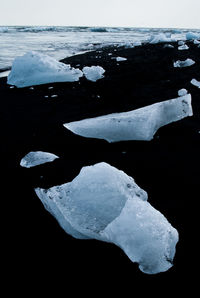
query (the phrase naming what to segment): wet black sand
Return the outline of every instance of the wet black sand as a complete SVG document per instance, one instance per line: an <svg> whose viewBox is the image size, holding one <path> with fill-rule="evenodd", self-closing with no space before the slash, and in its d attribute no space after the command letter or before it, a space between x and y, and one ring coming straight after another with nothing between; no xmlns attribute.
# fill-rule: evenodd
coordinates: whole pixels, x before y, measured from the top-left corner
<svg viewBox="0 0 200 298"><path fill-rule="evenodd" d="M1 199L3 203L2 212L6 217L3 225L6 231L7 242L5 241L6 255L9 269L8 276L22 280L34 288L39 281L62 287L72 287L85 284L85 289L94 284L97 292L108 284L114 291L124 289L133 291L136 286L142 286L150 282L154 286L162 284L169 288L175 285L194 289L188 278L195 275L196 263L199 257L198 250L198 217L200 140L200 90L189 82L194 78L200 81L200 48L188 42L189 50L179 51L175 42L174 49L164 48L163 44L149 45L128 49L113 47L64 59L64 62L80 69L84 66L99 65L105 68L105 78L93 83L81 77L80 82L68 83L59 83L37 86L32 90L28 88L18 89L10 89L5 78L0 78L1 117L1 176L2 188ZM146 275L138 270L138 266L132 263L120 249L114 245L93 240L85 241L73 239L60 228L56 221L44 208L34 192L34 187L49 187L71 181L79 172L83 166L100 162L104 161L124 171L135 179L138 185L149 193L149 202L166 216L169 221L178 231L180 236L173 267L167 272L155 275ZM193 116L161 128L151 142L133 141L110 144L103 140L88 139L75 135L63 127L63 123L114 112L127 111L161 101L177 97L177 91L185 87L192 96ZM21 168L19 164L22 157L29 152L35 150L45 151L57 154L60 158L51 163L29 169ZM192 58L197 64L186 68L173 68L173 61ZM111 56L127 57L127 61L117 63ZM43 96L57 94L59 96L54 98ZM53 89L47 88L53 85Z"/></svg>

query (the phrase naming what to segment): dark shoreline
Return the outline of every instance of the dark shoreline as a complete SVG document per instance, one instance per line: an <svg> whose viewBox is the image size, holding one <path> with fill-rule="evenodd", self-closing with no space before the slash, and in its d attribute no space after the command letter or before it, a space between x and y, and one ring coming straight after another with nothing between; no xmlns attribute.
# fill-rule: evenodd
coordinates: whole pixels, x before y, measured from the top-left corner
<svg viewBox="0 0 200 298"><path fill-rule="evenodd" d="M68 83L58 83L36 86L31 90L27 88L20 89L16 88L10 89L6 82L6 78L0 78L1 110L1 157L4 165L1 170L6 180L3 188L7 191L6 198L6 205L10 218L14 220L14 230L10 230L11 236L10 256L16 271L19 266L29 274L39 267L41 276L53 276L56 280L55 273L60 275L61 268L68 271L66 279L73 282L71 272L78 275L77 280L86 280L85 269L87 267L87 277L90 281L101 280L102 269L106 280L111 276L123 286L128 282L130 288L150 280L153 284L161 283L170 285L188 280L188 275L194 275L195 263L198 258L194 253L195 240L198 235L197 223L194 215L199 192L199 181L200 129L200 90L189 82L194 78L200 81L200 48L188 41L189 50L179 51L176 43L172 43L176 48L163 48L164 43L153 45L148 44L130 49L111 47L67 58L62 61L80 69L84 66L99 65L106 70L104 78L94 83L81 78L80 82ZM34 192L35 187L48 187L70 181L78 174L82 166L93 164L104 161L124 171L135 179L138 185L148 192L150 203L166 216L169 221L178 231L180 236L173 267L167 272L153 276L143 274L125 255L120 249L110 244L93 241L76 240L67 235L44 209ZM158 102L178 97L177 91L184 87L192 96L193 116L159 129L152 142L133 141L110 144L102 140L88 139L75 135L63 127L63 123L115 112L127 111ZM22 157L29 152L36 150L51 152L61 157L53 162L30 169L21 168L19 164ZM191 58L196 62L193 66L179 69L173 67L173 61ZM118 63L107 54L111 52L116 56L126 57L127 61ZM44 95L58 94L57 98L44 98ZM48 86L55 87L49 91Z"/></svg>

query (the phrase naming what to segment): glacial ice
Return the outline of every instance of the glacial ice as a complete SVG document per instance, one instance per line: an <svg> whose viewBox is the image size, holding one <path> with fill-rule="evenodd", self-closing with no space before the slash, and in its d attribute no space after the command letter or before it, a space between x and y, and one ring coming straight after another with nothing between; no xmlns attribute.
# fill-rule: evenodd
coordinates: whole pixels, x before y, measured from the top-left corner
<svg viewBox="0 0 200 298"><path fill-rule="evenodd" d="M83 73L88 80L95 82L100 79L104 77L103 75L105 71L101 66L92 66L90 67L86 66L82 69Z"/></svg>
<svg viewBox="0 0 200 298"><path fill-rule="evenodd" d="M187 95L173 99L157 103L138 109L127 112L110 114L94 118L90 118L64 124L64 127L68 129L74 133L85 137L103 139L107 140L109 142L115 142L129 140L143 140L150 141L159 128L172 122L180 120L188 116L192 116L193 115L191 103L191 95L187 93Z"/></svg>
<svg viewBox="0 0 200 298"><path fill-rule="evenodd" d="M188 50L190 48L185 44L181 45L178 47L178 50Z"/></svg>
<svg viewBox="0 0 200 298"><path fill-rule="evenodd" d="M191 82L191 84L199 88L200 88L200 81L195 80L197 79L192 79Z"/></svg>
<svg viewBox="0 0 200 298"><path fill-rule="evenodd" d="M21 159L20 165L23 167L29 168L32 167L49 162L51 162L58 158L60 158L54 154L48 152L38 151L33 151L31 152L30 152Z"/></svg>
<svg viewBox="0 0 200 298"><path fill-rule="evenodd" d="M174 65L173 63L174 67L178 67L179 68L193 66L191 65L195 64L195 60L194 62L193 60L189 58L183 61L179 60L178 59L175 63L174 61Z"/></svg>
<svg viewBox="0 0 200 298"><path fill-rule="evenodd" d="M178 92L178 96L181 96L179 97L184 96L189 92L187 90L183 88L184 89L180 89Z"/></svg>
<svg viewBox="0 0 200 298"><path fill-rule="evenodd" d="M130 177L122 171L115 168L106 163L102 162L91 166L83 167L77 177L71 182L58 186L47 189L36 188L35 191L46 209L56 218L62 228L69 234L78 239L91 238L113 243L122 248L127 255L133 262L137 262L141 271L149 274L153 274L166 271L172 266L172 262L175 254L175 248L178 241L178 233L161 213L152 207L147 201L147 193L138 186L132 177Z"/></svg>
<svg viewBox="0 0 200 298"><path fill-rule="evenodd" d="M151 36L149 42L151 44L153 44L165 42L172 42L177 40L173 38L171 38L171 33L169 36L163 33L160 33L154 36Z"/></svg>
<svg viewBox="0 0 200 298"><path fill-rule="evenodd" d="M186 39L189 40L200 39L200 34L195 32L187 32L186 35Z"/></svg>
<svg viewBox="0 0 200 298"><path fill-rule="evenodd" d="M42 54L32 51L33 52L29 52L22 56L16 57L13 63L11 71L8 76L7 83L11 85L14 85L20 88L25 87L55 82L69 82L78 81L83 75L82 70L73 68L69 65L59 62L53 58L46 55Z"/></svg>

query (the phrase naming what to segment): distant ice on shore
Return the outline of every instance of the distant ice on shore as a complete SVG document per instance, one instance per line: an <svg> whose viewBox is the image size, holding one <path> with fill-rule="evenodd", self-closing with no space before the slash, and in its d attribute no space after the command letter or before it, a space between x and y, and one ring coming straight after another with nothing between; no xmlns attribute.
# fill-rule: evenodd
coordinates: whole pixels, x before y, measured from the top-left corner
<svg viewBox="0 0 200 298"><path fill-rule="evenodd" d="M128 140L141 140L148 141L152 140L154 135L159 128L172 122L180 120L188 116L192 116L193 115L191 103L191 95L187 93L187 95L173 99L153 104L142 108L127 112L110 114L103 116L76 121L64 124L64 127L76 134L79 135L90 138L104 139L110 142L116 142Z"/></svg>
<svg viewBox="0 0 200 298"><path fill-rule="evenodd" d="M83 75L82 70L73 68L71 66L57 61L53 58L46 55L42 54L32 51L27 53L23 56L16 57L13 63L11 71L8 76L7 83L11 85L14 85L20 88L35 85L57 82L69 82L78 81Z"/></svg>

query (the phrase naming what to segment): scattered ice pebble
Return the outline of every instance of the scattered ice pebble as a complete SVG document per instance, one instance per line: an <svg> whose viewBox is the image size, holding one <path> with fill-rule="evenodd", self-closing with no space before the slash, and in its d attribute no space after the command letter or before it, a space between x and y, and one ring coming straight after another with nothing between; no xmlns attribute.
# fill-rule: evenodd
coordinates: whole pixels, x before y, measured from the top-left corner
<svg viewBox="0 0 200 298"><path fill-rule="evenodd" d="M109 56L114 55L112 53L108 53Z"/></svg>
<svg viewBox="0 0 200 298"><path fill-rule="evenodd" d="M116 57L116 61L119 62L126 61L127 59L128 58L120 57Z"/></svg>
<svg viewBox="0 0 200 298"><path fill-rule="evenodd" d="M178 40L178 45L181 46L185 44L185 42L181 40L179 42Z"/></svg>
<svg viewBox="0 0 200 298"><path fill-rule="evenodd" d="M46 95L43 97L47 98L50 96Z"/></svg>
<svg viewBox="0 0 200 298"><path fill-rule="evenodd" d="M200 33L192 32L187 32L186 35L186 40L189 40L200 39Z"/></svg>
<svg viewBox="0 0 200 298"><path fill-rule="evenodd" d="M184 44L180 46L179 45L178 50L188 50L190 48L185 44Z"/></svg>
<svg viewBox="0 0 200 298"><path fill-rule="evenodd" d="M181 88L178 92L178 96L180 96L180 97L184 96L189 92L187 90L183 88L182 90Z"/></svg>
<svg viewBox="0 0 200 298"><path fill-rule="evenodd" d="M59 96L55 94L50 96L52 97L50 98L55 98Z"/></svg>
<svg viewBox="0 0 200 298"><path fill-rule="evenodd" d="M133 178L129 176L122 171L103 162L91 166L83 167L77 177L71 182L47 189L36 188L35 191L45 208L56 218L62 228L69 234L78 239L86 239L91 238L113 243L123 249L132 262L138 262L140 271L149 274L154 274L166 271L171 267L175 253L178 240L178 233L161 213L150 205L147 201L148 197L147 193L137 185Z"/></svg>
<svg viewBox="0 0 200 298"><path fill-rule="evenodd" d="M25 87L56 82L69 82L78 81L83 75L82 70L73 68L69 65L59 62L53 58L46 55L42 54L32 51L25 54L24 56L16 57L13 63L11 71L8 76L7 83L16 86L20 88Z"/></svg>
<svg viewBox="0 0 200 298"><path fill-rule="evenodd" d="M16 86L11 86L8 88L12 89Z"/></svg>
<svg viewBox="0 0 200 298"><path fill-rule="evenodd" d="M199 45L200 43L200 41L196 39L192 42L195 44Z"/></svg>
<svg viewBox="0 0 200 298"><path fill-rule="evenodd" d="M82 69L83 73L88 80L95 82L100 79L104 77L103 75L105 71L101 66L93 66L89 67L87 66Z"/></svg>
<svg viewBox="0 0 200 298"><path fill-rule="evenodd" d="M54 88L55 87L51 86L47 88L50 90Z"/></svg>
<svg viewBox="0 0 200 298"><path fill-rule="evenodd" d="M166 44L165 43L164 48L174 48L174 46L170 44Z"/></svg>
<svg viewBox="0 0 200 298"><path fill-rule="evenodd" d="M191 84L199 88L200 88L200 81L195 80L197 79L192 79L191 82Z"/></svg>
<svg viewBox="0 0 200 298"><path fill-rule="evenodd" d="M195 64L195 60L194 62L193 60L189 58L184 61L179 60L175 62L174 61L174 65L173 63L174 67L180 67L178 68L193 66L191 65Z"/></svg>
<svg viewBox="0 0 200 298"><path fill-rule="evenodd" d="M103 116L81 120L64 124L64 127L76 134L79 135L90 138L104 139L110 142L116 142L130 140L143 140L148 141L152 140L154 135L159 128L168 124L182 119L188 116L192 116L193 114L191 103L191 95L189 94L184 96L161 102L138 109L127 112L110 114Z"/></svg>
<svg viewBox="0 0 200 298"><path fill-rule="evenodd" d="M34 90L34 87L31 87L28 89L33 90Z"/></svg>
<svg viewBox="0 0 200 298"><path fill-rule="evenodd" d="M51 162L58 158L60 158L54 154L48 152L38 151L33 151L31 152L30 152L21 159L20 166L28 168L32 167L49 162Z"/></svg>

